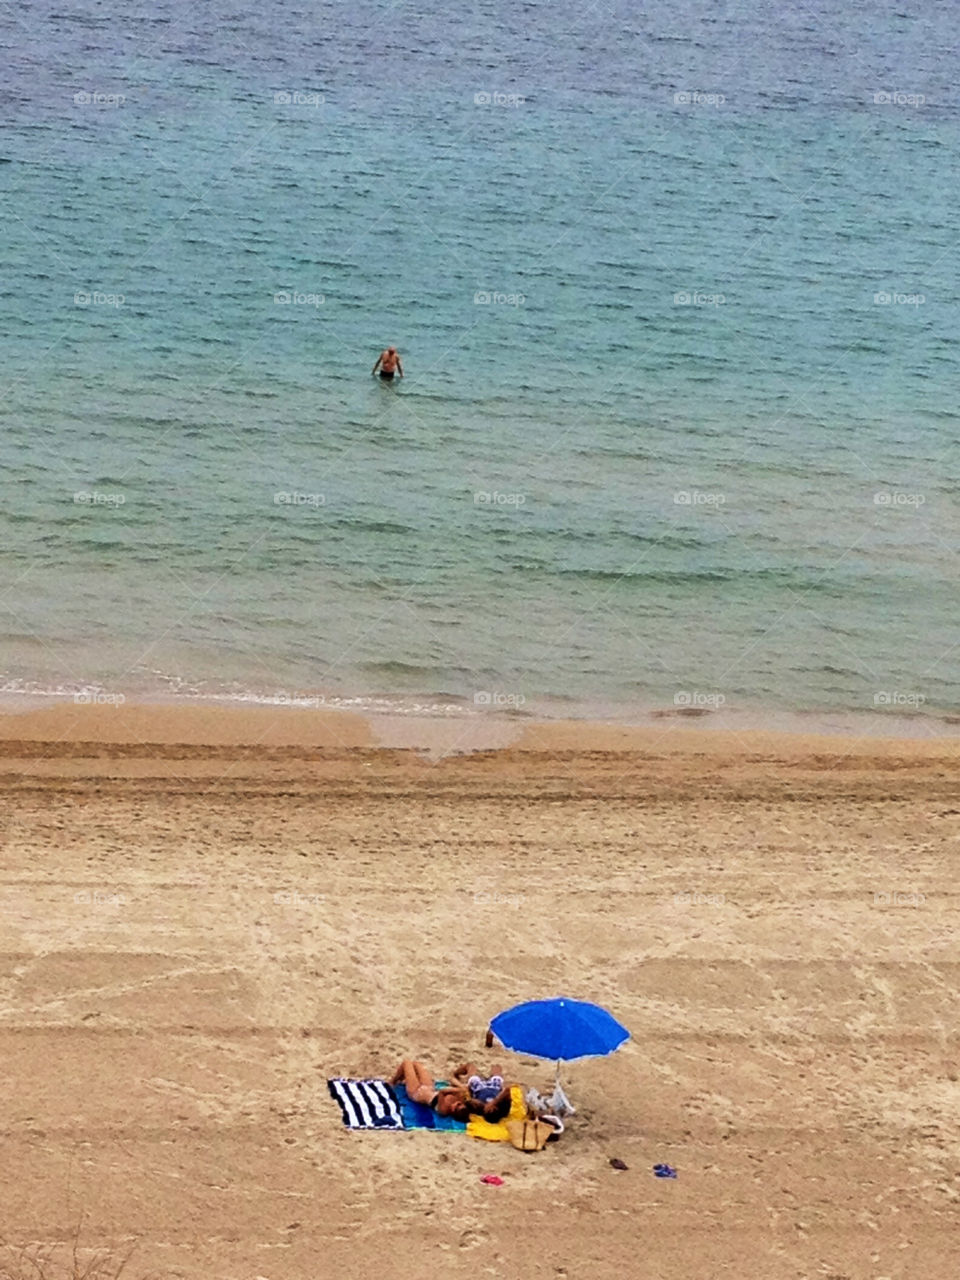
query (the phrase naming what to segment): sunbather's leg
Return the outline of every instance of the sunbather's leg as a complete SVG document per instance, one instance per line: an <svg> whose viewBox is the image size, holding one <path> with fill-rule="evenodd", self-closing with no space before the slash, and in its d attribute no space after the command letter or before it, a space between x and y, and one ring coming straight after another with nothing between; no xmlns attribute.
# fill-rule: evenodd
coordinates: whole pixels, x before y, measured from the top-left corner
<svg viewBox="0 0 960 1280"><path fill-rule="evenodd" d="M410 1098L418 1102L428 1103L436 1091L431 1074L424 1064L412 1060L406 1059L401 1062L390 1083L403 1083Z"/></svg>
<svg viewBox="0 0 960 1280"><path fill-rule="evenodd" d="M407 1088L414 1087L421 1082L420 1072L425 1070L421 1064L411 1059L403 1059L390 1080L390 1084L404 1083Z"/></svg>
<svg viewBox="0 0 960 1280"><path fill-rule="evenodd" d="M423 1063L414 1061L411 1065L416 1077L416 1083L421 1086L426 1086L433 1090L435 1089L433 1075Z"/></svg>
<svg viewBox="0 0 960 1280"><path fill-rule="evenodd" d="M451 1078L454 1082L466 1084L470 1077L476 1075L482 1078L483 1074L474 1063L468 1062L458 1067L452 1074ZM492 1064L489 1074L491 1077L497 1075L504 1077L504 1072L501 1064Z"/></svg>

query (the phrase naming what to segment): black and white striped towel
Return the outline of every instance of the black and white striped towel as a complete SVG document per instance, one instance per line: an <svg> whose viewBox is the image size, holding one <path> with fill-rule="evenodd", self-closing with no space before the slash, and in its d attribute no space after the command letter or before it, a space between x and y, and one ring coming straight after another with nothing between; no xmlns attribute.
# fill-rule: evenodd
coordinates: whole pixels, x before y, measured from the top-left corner
<svg viewBox="0 0 960 1280"><path fill-rule="evenodd" d="M329 1091L340 1106L345 1126L355 1129L403 1129L404 1125L396 1096L391 1086L382 1080L354 1080L335 1078L328 1080Z"/></svg>

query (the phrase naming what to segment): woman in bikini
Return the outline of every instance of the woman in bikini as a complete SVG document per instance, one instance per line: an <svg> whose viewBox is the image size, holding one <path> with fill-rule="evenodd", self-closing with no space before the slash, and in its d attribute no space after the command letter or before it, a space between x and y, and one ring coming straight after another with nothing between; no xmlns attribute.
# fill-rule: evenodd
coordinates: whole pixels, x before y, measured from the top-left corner
<svg viewBox="0 0 960 1280"><path fill-rule="evenodd" d="M411 1100L429 1107L439 1115L466 1122L470 1115L481 1115L490 1120L502 1119L510 1110L510 1086L504 1086L495 1097L485 1100L471 1096L469 1088L463 1084L437 1089L432 1074L423 1063L405 1058L399 1065L388 1083L394 1084L403 1083Z"/></svg>

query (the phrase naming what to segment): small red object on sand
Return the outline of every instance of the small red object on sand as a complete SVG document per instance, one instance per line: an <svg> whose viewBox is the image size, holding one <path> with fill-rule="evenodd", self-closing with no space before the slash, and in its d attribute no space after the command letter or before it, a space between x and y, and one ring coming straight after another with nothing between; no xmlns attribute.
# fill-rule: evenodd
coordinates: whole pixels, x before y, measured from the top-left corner
<svg viewBox="0 0 960 1280"><path fill-rule="evenodd" d="M485 1174L479 1179L482 1183L495 1186L500 1186L504 1185L504 1180L499 1176L495 1174Z"/></svg>

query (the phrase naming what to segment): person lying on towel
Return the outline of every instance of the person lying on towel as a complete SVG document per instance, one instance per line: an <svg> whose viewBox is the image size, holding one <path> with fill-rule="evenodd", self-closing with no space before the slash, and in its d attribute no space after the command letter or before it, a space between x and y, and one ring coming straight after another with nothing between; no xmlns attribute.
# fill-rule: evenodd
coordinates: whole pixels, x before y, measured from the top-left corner
<svg viewBox="0 0 960 1280"><path fill-rule="evenodd" d="M451 1079L455 1084L466 1087L470 1097L483 1103L495 1101L505 1088L503 1069L499 1064L492 1065L489 1077L482 1076L474 1064L469 1062L456 1068L451 1075Z"/></svg>
<svg viewBox="0 0 960 1280"><path fill-rule="evenodd" d="M471 1115L481 1115L493 1122L509 1114L511 1099L510 1086L502 1087L494 1097L483 1100L471 1096L469 1088L462 1084L437 1089L433 1075L422 1062L404 1059L388 1082L392 1084L404 1084L410 1100L433 1109L438 1115L466 1122Z"/></svg>

